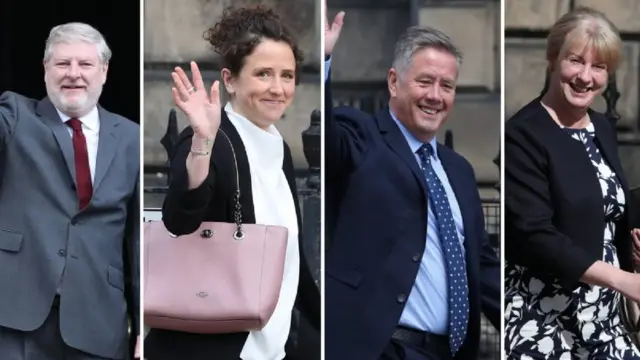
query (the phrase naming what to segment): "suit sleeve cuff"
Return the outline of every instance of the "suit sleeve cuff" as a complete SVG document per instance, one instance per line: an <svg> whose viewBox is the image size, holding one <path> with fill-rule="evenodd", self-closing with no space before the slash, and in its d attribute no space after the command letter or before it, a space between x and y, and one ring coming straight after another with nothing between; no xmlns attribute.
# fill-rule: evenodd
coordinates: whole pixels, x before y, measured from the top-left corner
<svg viewBox="0 0 640 360"><path fill-rule="evenodd" d="M173 187L173 195L180 209L187 213L198 212L205 208L208 204L211 192L211 187L207 177L198 187L191 189L188 188L188 176L185 176L179 179L173 179L172 189Z"/></svg>
<svg viewBox="0 0 640 360"><path fill-rule="evenodd" d="M572 260L559 263L560 271L562 275L558 277L560 284L565 290L573 292L581 283L581 279L587 270L599 259L590 257L582 248L576 247L574 253L569 258Z"/></svg>
<svg viewBox="0 0 640 360"><path fill-rule="evenodd" d="M329 75L331 67L331 62L332 58L331 55L330 55L325 58L324 67L324 79L325 83L329 78Z"/></svg>

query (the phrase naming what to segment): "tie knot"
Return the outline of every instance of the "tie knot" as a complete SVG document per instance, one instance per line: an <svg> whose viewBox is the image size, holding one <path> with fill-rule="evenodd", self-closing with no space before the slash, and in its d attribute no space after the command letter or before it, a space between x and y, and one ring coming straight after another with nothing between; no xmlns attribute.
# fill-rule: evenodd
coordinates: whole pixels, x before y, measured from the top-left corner
<svg viewBox="0 0 640 360"><path fill-rule="evenodd" d="M82 124L80 120L76 118L72 118L66 121L66 123L75 131L81 131L82 129Z"/></svg>
<svg viewBox="0 0 640 360"><path fill-rule="evenodd" d="M430 143L426 143L421 146L419 150L419 153L422 158L427 161L430 161L430 158L433 154L433 148Z"/></svg>

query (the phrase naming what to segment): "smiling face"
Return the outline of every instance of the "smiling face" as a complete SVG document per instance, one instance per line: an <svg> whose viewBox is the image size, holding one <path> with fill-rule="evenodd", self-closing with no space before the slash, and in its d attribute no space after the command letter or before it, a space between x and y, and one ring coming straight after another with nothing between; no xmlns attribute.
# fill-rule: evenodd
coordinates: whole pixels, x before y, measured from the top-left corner
<svg viewBox="0 0 640 360"><path fill-rule="evenodd" d="M549 84L548 92L543 96L542 101L553 109L559 121L568 126L582 120L588 120L586 112L596 98L606 89L610 74L615 73L619 66L622 58L622 42L618 31L614 24L609 21L603 13L589 8L578 8L561 17L551 28L547 40L547 53Z"/></svg>
<svg viewBox="0 0 640 360"><path fill-rule="evenodd" d="M586 43L569 47L564 55L556 62L552 68L552 72L550 86L555 86L559 91L565 104L574 109L586 109L593 103L594 99L602 93L606 87L608 82L608 70L607 65L594 47Z"/></svg>
<svg viewBox="0 0 640 360"><path fill-rule="evenodd" d="M292 101L295 91L296 62L291 46L285 42L266 39L259 43L250 55L246 56L242 67L237 76L233 76L228 69L223 69L222 74L226 89L232 98L232 104L235 111L241 114L261 128L266 128L280 119Z"/></svg>
<svg viewBox="0 0 640 360"><path fill-rule="evenodd" d="M79 41L68 43L57 43L52 48L52 56L44 62L45 74L45 80L48 97L61 112L73 117L80 117L86 115L97 103L102 91L103 86L106 80L108 65L100 62L97 44Z"/></svg>
<svg viewBox="0 0 640 360"><path fill-rule="evenodd" d="M391 97L390 102L390 108L398 118L416 138L424 142L431 140L445 121L453 105L458 74L458 62L455 55L443 49L432 47L427 47L417 51L412 57L410 64L404 71L399 73L395 68L390 69L388 77L388 84Z"/></svg>

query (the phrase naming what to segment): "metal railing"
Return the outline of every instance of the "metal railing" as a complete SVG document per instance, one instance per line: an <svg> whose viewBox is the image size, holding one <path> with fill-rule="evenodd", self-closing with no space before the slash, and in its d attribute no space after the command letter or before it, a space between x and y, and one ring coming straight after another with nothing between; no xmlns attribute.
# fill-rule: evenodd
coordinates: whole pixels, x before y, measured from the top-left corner
<svg viewBox="0 0 640 360"><path fill-rule="evenodd" d="M500 254L500 231L501 227L500 198L493 198L491 199L483 199L482 204L485 220L485 229L488 235L490 244L494 248L499 258ZM485 316L482 316L481 321L480 342L478 359L481 360L485 359L490 360L500 359L500 340L501 336L499 331L493 326Z"/></svg>

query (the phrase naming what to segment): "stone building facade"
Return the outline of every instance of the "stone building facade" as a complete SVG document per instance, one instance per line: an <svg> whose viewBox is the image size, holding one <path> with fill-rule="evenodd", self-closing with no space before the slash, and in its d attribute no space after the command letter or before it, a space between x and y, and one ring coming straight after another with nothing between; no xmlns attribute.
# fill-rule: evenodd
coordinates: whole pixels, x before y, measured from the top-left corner
<svg viewBox="0 0 640 360"><path fill-rule="evenodd" d="M571 9L580 6L588 6L602 11L621 31L623 42L623 62L615 77L617 90L621 94L614 108L620 117L617 123L617 131L619 143L619 153L631 188L640 186L640 117L638 84L640 80L639 68L640 58L640 1L630 0L505 0L505 120L540 93L543 88L547 63L545 58L546 38L549 29L558 18ZM604 113L607 109L605 99L600 97L593 108Z"/></svg>

